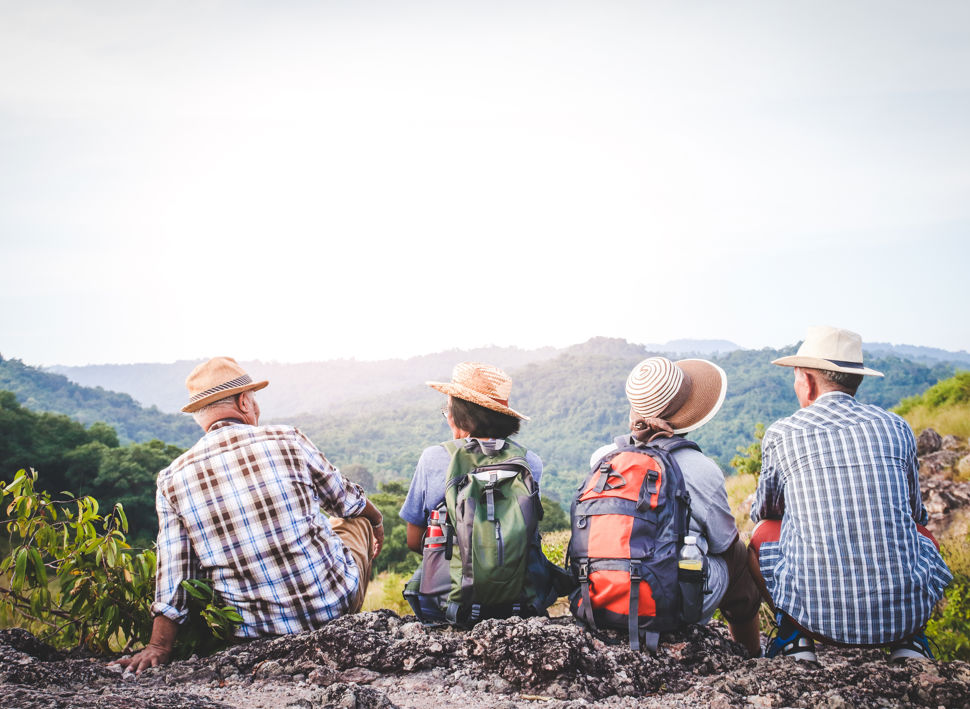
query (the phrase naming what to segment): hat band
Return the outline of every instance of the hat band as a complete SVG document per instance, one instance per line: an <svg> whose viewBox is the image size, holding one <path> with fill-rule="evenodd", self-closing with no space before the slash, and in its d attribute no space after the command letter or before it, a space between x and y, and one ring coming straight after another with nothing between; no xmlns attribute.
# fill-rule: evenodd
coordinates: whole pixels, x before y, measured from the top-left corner
<svg viewBox="0 0 970 709"><path fill-rule="evenodd" d="M864 364L855 362L845 361L839 360L827 359L825 360L837 366L848 368L865 369Z"/></svg>
<svg viewBox="0 0 970 709"><path fill-rule="evenodd" d="M664 409L657 417L663 419L675 413L685 404L689 397L692 390L692 381L689 374L685 371L681 370L683 373L683 379L680 387L672 399Z"/></svg>
<svg viewBox="0 0 970 709"><path fill-rule="evenodd" d="M217 393L247 385L252 383L252 378L247 374L230 381L204 391L195 395L190 398L190 404Z"/></svg>

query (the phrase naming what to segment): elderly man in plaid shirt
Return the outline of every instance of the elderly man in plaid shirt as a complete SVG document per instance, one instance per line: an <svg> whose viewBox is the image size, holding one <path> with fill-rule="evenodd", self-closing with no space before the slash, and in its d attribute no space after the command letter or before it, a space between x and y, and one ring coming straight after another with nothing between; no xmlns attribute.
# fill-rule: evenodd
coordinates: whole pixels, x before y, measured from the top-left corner
<svg viewBox="0 0 970 709"><path fill-rule="evenodd" d="M383 516L357 485L345 479L301 432L289 426L258 426L260 411L253 394L269 382L254 382L232 358L218 357L198 366L186 379L191 401L181 410L192 413L206 435L158 475L156 501L159 519L158 556L153 632L149 645L134 657L119 661L136 672L169 660L179 625L186 617L186 595L180 584L189 578L208 577L222 601L235 607L244 620L235 635L244 638L295 633L314 628L340 615L357 612L362 605L373 560L383 545Z"/></svg>
<svg viewBox="0 0 970 709"><path fill-rule="evenodd" d="M924 524L928 518L921 499L914 433L903 419L876 406L862 404L853 397L864 376L883 376L863 365L861 339L856 333L829 327L812 327L796 355L780 358L772 363L795 368L794 389L802 410L769 426L762 441L762 468L751 516L758 523L751 540L751 567L766 599L777 613L777 635L764 654L815 662L815 639L849 645L890 646L892 660L933 658L923 629L951 576Z"/></svg>

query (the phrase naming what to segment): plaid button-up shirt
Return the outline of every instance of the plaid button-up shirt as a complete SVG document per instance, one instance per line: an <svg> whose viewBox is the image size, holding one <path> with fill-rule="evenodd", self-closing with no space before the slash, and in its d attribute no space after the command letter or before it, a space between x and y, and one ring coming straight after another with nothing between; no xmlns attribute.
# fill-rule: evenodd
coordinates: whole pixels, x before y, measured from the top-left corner
<svg viewBox="0 0 970 709"><path fill-rule="evenodd" d="M288 634L311 629L347 611L359 587L359 571L350 554L332 530L325 512L341 517L357 516L367 503L360 487L344 479L302 432L287 426L253 426L221 420L195 445L158 475L156 502L159 521L157 580L153 612L179 622L186 616L186 595L179 583L193 577L209 577L222 600L238 609L244 622L235 635L242 637Z"/></svg>
<svg viewBox="0 0 970 709"><path fill-rule="evenodd" d="M820 396L813 404L769 426L762 442L762 468L751 519L782 519L779 543L762 545L760 561L775 605L808 629L834 640L854 644L885 644L910 635L925 623L952 576L932 542L917 531L914 521L925 525L927 514L921 500L915 439L905 420L876 406L862 404L846 393L832 392Z"/></svg>

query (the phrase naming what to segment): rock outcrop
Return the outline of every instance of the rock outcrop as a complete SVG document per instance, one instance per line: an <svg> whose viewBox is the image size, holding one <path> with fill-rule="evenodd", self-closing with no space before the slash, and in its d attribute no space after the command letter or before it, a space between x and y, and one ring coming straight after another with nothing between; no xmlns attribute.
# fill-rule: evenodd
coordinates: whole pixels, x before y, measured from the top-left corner
<svg viewBox="0 0 970 709"><path fill-rule="evenodd" d="M966 480L970 467L970 447L967 440L952 435L942 436L932 429L924 429L917 438L917 448L920 464L920 478L922 497L929 516L928 528L938 538L957 535L962 536L967 533L967 524L970 519L970 481Z"/></svg>
<svg viewBox="0 0 970 709"><path fill-rule="evenodd" d="M241 644L207 658L194 658L146 671L138 678L101 659L58 653L21 630L0 631L0 689L6 707L123 707L127 709L182 707L360 707L426 707L443 704L466 707L516 707L535 704L552 707L610 706L615 707L953 707L970 706L970 666L963 662L941 663L909 661L890 665L883 651L820 647L818 666L786 660L749 659L718 622L665 636L657 656L630 651L624 639L608 632L590 633L569 618L486 620L469 631L424 628L411 617L401 618L389 610L341 618L314 632Z"/></svg>

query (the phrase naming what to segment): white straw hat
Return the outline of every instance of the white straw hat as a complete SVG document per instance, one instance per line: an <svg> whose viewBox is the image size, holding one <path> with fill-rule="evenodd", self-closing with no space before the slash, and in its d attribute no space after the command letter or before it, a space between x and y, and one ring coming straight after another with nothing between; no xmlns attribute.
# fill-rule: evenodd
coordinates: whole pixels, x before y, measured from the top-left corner
<svg viewBox="0 0 970 709"><path fill-rule="evenodd" d="M883 373L863 366L862 337L854 332L829 326L813 326L808 329L806 337L796 354L776 359L771 363L782 366L800 367L856 374L883 377Z"/></svg>

